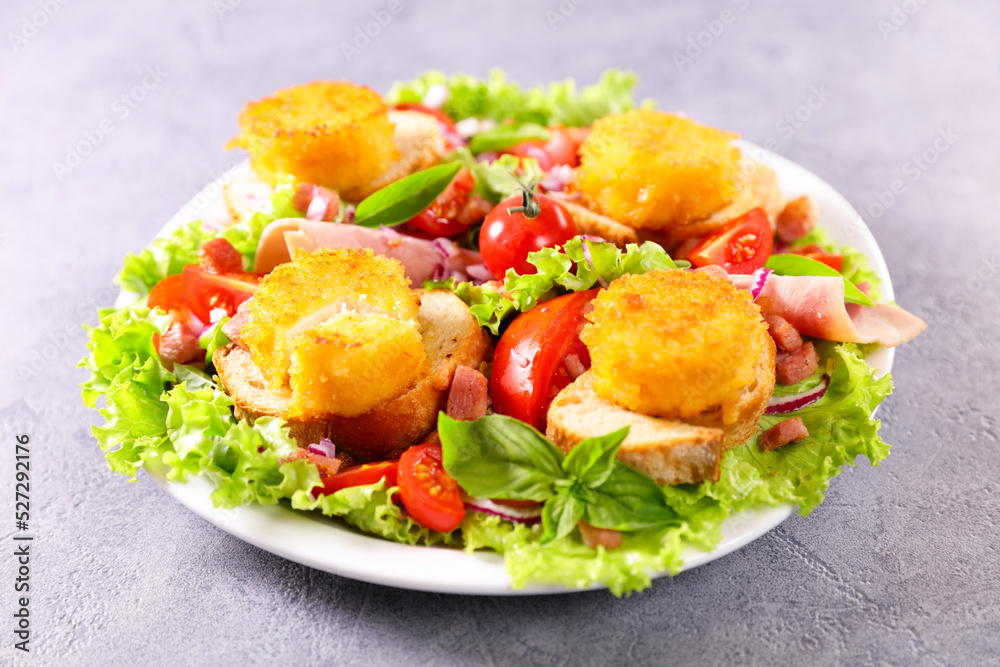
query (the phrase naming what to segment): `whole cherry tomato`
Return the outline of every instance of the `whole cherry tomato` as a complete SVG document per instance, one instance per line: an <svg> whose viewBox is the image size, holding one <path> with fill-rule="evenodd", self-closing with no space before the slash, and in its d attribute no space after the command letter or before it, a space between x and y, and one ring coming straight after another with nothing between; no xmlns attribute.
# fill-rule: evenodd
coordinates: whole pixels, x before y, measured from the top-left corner
<svg viewBox="0 0 1000 667"><path fill-rule="evenodd" d="M520 195L516 195L502 201L487 215L480 232L479 243L483 260L494 276L502 278L511 267L521 275L536 273L536 268L527 261L529 253L545 248L564 244L578 234L575 222L562 205L550 197L535 193L531 188L525 188Z"/></svg>

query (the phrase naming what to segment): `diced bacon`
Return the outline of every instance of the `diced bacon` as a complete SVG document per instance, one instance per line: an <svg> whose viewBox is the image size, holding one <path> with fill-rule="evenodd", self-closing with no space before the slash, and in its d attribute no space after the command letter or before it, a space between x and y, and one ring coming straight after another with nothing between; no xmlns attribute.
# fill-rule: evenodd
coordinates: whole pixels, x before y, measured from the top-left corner
<svg viewBox="0 0 1000 667"><path fill-rule="evenodd" d="M329 457L311 452L304 448L300 448L282 461L284 463L300 460L306 460L315 465L318 471L322 475L332 475L337 474L343 464L340 458Z"/></svg>
<svg viewBox="0 0 1000 667"><path fill-rule="evenodd" d="M780 422L766 431L762 434L759 443L761 448L765 451L772 451L782 447L788 444L800 441L809 436L809 433L801 418L796 417Z"/></svg>
<svg viewBox="0 0 1000 667"><path fill-rule="evenodd" d="M768 330L775 343L779 350L790 352L798 349L803 346L803 341L798 331L786 320L779 315L763 312L763 318L768 326Z"/></svg>
<svg viewBox="0 0 1000 667"><path fill-rule="evenodd" d="M244 271L242 255L229 241L221 237L216 237L202 244L199 253L199 265L201 269L210 274L221 275L232 273L240 273Z"/></svg>
<svg viewBox="0 0 1000 667"><path fill-rule="evenodd" d="M779 238L787 244L804 237L814 229L818 216L815 204L809 196L803 196L788 203L784 209L778 217L776 225Z"/></svg>
<svg viewBox="0 0 1000 667"><path fill-rule="evenodd" d="M446 414L453 419L465 421L473 421L486 415L488 406L488 381L484 375L478 371L466 366L459 366L455 372L448 398L446 410Z"/></svg>
<svg viewBox="0 0 1000 667"><path fill-rule="evenodd" d="M164 335L154 334L154 344L160 357L164 360L166 366L172 370L174 363L186 364L204 359L204 350L198 345L198 337L186 323L173 320Z"/></svg>
<svg viewBox="0 0 1000 667"><path fill-rule="evenodd" d="M811 342L807 342L793 352L779 352L776 361L776 376L779 383L786 385L794 385L809 377L818 370L819 355Z"/></svg>
<svg viewBox="0 0 1000 667"><path fill-rule="evenodd" d="M599 546L603 546L607 550L618 548L622 542L622 535L621 531L598 528L591 525L581 520L578 525L584 543L590 548L595 549Z"/></svg>
<svg viewBox="0 0 1000 667"><path fill-rule="evenodd" d="M332 221L337 218L340 208L340 199L337 193L324 187L306 183L297 183L292 202L293 208L305 214L307 219L317 221Z"/></svg>

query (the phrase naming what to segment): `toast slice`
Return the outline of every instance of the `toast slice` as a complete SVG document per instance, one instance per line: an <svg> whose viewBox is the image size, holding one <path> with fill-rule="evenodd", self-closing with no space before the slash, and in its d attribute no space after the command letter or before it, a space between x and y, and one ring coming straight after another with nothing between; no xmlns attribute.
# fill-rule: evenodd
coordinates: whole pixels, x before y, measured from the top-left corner
<svg viewBox="0 0 1000 667"><path fill-rule="evenodd" d="M394 125L393 140L402 157L390 166L386 171L371 182L368 186L366 196L410 174L437 164L446 153L446 143L438 122L433 116L420 112L391 110L388 115Z"/></svg>
<svg viewBox="0 0 1000 667"><path fill-rule="evenodd" d="M724 431L719 428L696 426L633 412L598 396L593 387L593 378L589 370L562 390L553 401L548 412L546 435L561 449L567 453L585 439L610 433L629 425L630 431L619 451L617 458L664 485L718 481L723 449Z"/></svg>
<svg viewBox="0 0 1000 667"><path fill-rule="evenodd" d="M327 437L358 461L396 458L409 447L422 441L436 426L438 412L445 409L449 390L457 366L479 367L489 354L492 341L469 313L467 305L449 291L421 292L421 305L417 316L428 361L424 372L412 388L401 396L356 417L329 415L322 419L288 419L291 394L288 388L275 392L271 391L247 350L231 344L216 351L213 361L222 384L235 405L235 416L251 420L264 415L282 417L288 421L291 435L303 447Z"/></svg>
<svg viewBox="0 0 1000 667"><path fill-rule="evenodd" d="M661 484L698 483L705 481L718 481L723 452L746 442L757 432L759 420L772 394L775 382L775 344L766 330L761 332L764 349L756 366L755 379L746 387L738 405L738 417L733 423L723 423L721 408L711 409L683 422L655 417L631 411L601 397L594 391L592 374L588 371L579 377L556 396L548 412L547 436L566 453L586 438L605 435L628 425L631 429L618 454L620 460L648 475Z"/></svg>
<svg viewBox="0 0 1000 667"><path fill-rule="evenodd" d="M580 233L588 235L598 236L622 248L629 243L638 243L638 233L632 228L601 214L597 213L578 203L561 200L560 202L573 219Z"/></svg>
<svg viewBox="0 0 1000 667"><path fill-rule="evenodd" d="M238 222L250 214L270 208L271 197L274 191L272 187L258 176L250 167L246 166L245 168L240 168L224 186L223 191L226 206L234 222Z"/></svg>

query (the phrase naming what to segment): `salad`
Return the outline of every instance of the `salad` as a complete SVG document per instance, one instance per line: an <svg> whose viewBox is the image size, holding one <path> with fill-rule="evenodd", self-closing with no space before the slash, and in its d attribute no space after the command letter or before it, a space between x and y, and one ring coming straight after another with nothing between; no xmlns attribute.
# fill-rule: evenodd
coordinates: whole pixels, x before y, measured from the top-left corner
<svg viewBox="0 0 1000 667"><path fill-rule="evenodd" d="M200 474L212 480L216 507L279 503L335 518L376 537L408 544L502 553L513 586L550 581L572 587L606 586L618 596L648 587L652 573L680 571L684 547L712 550L726 518L748 508L794 503L805 516L821 502L830 480L861 454L876 466L890 453L871 414L893 386L865 361L872 349L907 343L927 325L895 304L881 302L878 278L861 252L831 240L810 197L786 201L772 169L743 155L731 134L633 100L634 74L609 69L596 84L577 89L572 80L525 90L495 71L486 79L432 71L381 94L347 81L321 81L292 87L246 105L230 147L247 151L252 168L224 185L229 221L183 223L127 257L117 278L128 305L103 310L89 337L83 400L105 420L92 430L112 470L134 479L142 466L154 465L175 482Z"/></svg>

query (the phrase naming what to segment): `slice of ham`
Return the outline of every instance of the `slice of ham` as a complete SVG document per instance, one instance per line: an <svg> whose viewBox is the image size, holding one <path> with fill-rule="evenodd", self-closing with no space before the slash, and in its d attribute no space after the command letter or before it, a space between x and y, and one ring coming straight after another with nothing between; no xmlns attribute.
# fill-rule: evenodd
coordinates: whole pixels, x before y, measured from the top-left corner
<svg viewBox="0 0 1000 667"><path fill-rule="evenodd" d="M464 421L474 421L481 417L486 415L488 407L488 380L482 373L467 366L459 366L455 372L448 398L446 410L446 414L453 419Z"/></svg>
<svg viewBox="0 0 1000 667"><path fill-rule="evenodd" d="M440 279L454 276L458 281L476 279L480 282L491 275L486 271L480 253L460 248L447 239L426 240L402 234L390 229L375 229L349 224L331 223L297 218L274 221L262 232L255 272L268 272L280 263L289 261L293 251L300 250L311 252L320 248L369 248L380 254L399 260L413 287L420 287L426 279Z"/></svg>
<svg viewBox="0 0 1000 667"><path fill-rule="evenodd" d="M882 303L870 307L844 303L844 281L836 276L782 276L771 274L757 300L763 312L780 316L802 334L832 341L862 343L877 343L886 347L895 347L911 340L926 328L926 322L895 305ZM729 277L737 288L747 289L751 284L751 275L734 275Z"/></svg>

